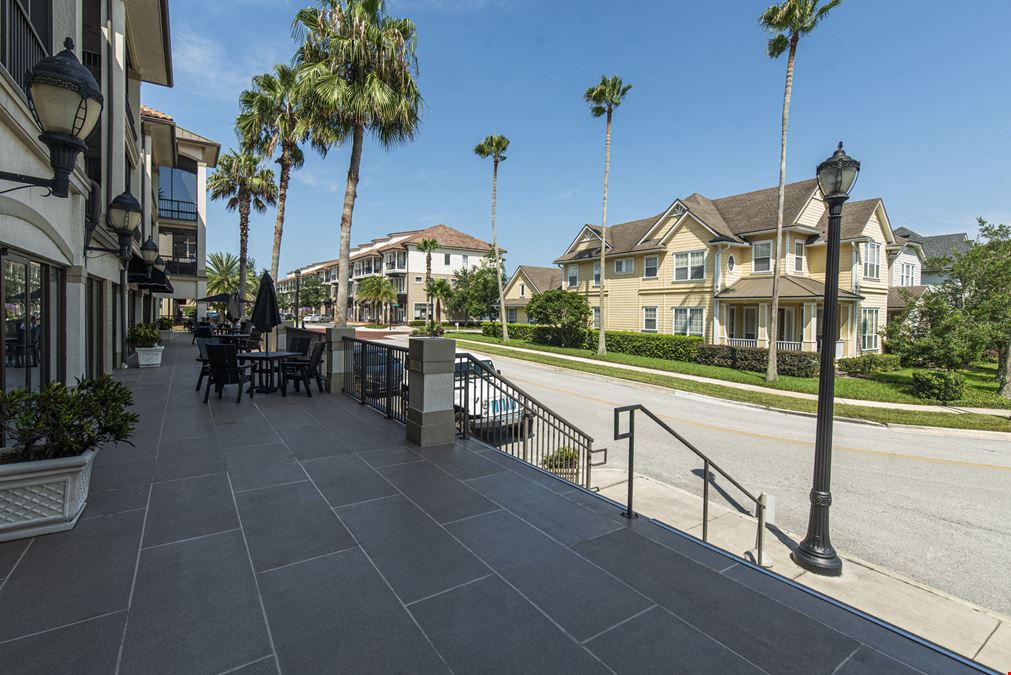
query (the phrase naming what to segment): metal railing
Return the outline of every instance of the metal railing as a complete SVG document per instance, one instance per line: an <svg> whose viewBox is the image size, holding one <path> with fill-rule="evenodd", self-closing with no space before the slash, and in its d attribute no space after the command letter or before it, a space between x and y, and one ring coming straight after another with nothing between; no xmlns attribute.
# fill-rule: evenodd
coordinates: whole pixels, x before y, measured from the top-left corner
<svg viewBox="0 0 1011 675"><path fill-rule="evenodd" d="M454 405L458 434L464 438L472 437L575 484L591 488L591 468L606 463L606 449L593 450L593 438L502 376L487 362L466 353L456 354L454 373ZM603 452L604 461L594 463L591 457Z"/></svg>
<svg viewBox="0 0 1011 675"><path fill-rule="evenodd" d="M727 338L727 345L735 347L757 347L758 339L740 338Z"/></svg>
<svg viewBox="0 0 1011 675"><path fill-rule="evenodd" d="M8 72L22 90L26 92L29 73L37 63L48 55L45 41L39 34L32 23L30 16L19 0L0 0L0 63Z"/></svg>
<svg viewBox="0 0 1011 675"><path fill-rule="evenodd" d="M166 269L171 275L188 276L196 276L198 263L197 260L190 258L185 258L171 257L164 261L166 265Z"/></svg>
<svg viewBox="0 0 1011 675"><path fill-rule="evenodd" d="M163 198L159 198L159 217L173 219L183 221L197 221L197 206L195 202Z"/></svg>
<svg viewBox="0 0 1011 675"><path fill-rule="evenodd" d="M407 398L407 373L408 349L390 344L343 337L344 362L342 392L399 422L406 423Z"/></svg>
<svg viewBox="0 0 1011 675"><path fill-rule="evenodd" d="M781 351L801 351L802 347L801 342L797 341L777 341L777 349Z"/></svg>
<svg viewBox="0 0 1011 675"><path fill-rule="evenodd" d="M703 461L703 507L702 540L708 543L709 499L710 476L714 473L718 474L730 483L755 504L757 525L754 560L761 567L763 563L764 537L766 513L766 496L763 492L756 496L746 489L685 438L641 404L618 407L614 409L614 440L628 439L628 490L625 517L630 519L636 516L633 499L635 444L635 412L642 412ZM620 418L623 413L628 413L628 426L625 432L620 432Z"/></svg>

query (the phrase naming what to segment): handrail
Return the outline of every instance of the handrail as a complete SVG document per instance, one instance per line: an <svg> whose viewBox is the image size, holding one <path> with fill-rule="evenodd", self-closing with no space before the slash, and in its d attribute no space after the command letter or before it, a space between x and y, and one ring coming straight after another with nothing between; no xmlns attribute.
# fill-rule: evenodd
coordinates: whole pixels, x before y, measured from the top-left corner
<svg viewBox="0 0 1011 675"><path fill-rule="evenodd" d="M614 408L614 440L628 439L629 454L628 467L628 490L626 510L622 515L629 519L637 517L633 507L635 416L635 412L642 412L681 443L703 461L704 468L702 541L708 542L708 517L710 474L715 471L755 504L758 521L756 536L756 562L761 567L763 563L764 536L766 512L766 494L760 493L757 497L748 490L690 442L641 403ZM628 430L620 433L620 417L622 413L629 413Z"/></svg>

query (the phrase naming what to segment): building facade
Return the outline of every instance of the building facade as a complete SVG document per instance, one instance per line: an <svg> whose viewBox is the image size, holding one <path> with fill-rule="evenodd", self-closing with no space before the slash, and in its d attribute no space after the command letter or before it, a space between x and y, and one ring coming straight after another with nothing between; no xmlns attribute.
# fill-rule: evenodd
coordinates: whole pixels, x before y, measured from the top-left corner
<svg viewBox="0 0 1011 675"><path fill-rule="evenodd" d="M710 343L768 348L770 321L778 321L778 349L816 351L821 345L826 249L827 209L814 179L786 185L782 252L776 250L775 234L778 200L778 187L711 200L697 193L676 201L656 216L606 227L605 328L619 330L697 335ZM895 237L881 198L847 203L843 210L840 261L840 318L834 333L840 358L881 351L880 334L887 321L888 298L894 272L907 262L922 266L922 251L916 243ZM563 287L585 296L591 306L594 325L600 326L599 267L600 227L585 225L556 263L562 267ZM771 317L772 273L777 254L781 271L779 316Z"/></svg>
<svg viewBox="0 0 1011 675"><path fill-rule="evenodd" d="M562 288L562 271L558 268L521 265L516 270L503 290L504 301L508 323L530 323L527 307L533 296L539 293Z"/></svg>

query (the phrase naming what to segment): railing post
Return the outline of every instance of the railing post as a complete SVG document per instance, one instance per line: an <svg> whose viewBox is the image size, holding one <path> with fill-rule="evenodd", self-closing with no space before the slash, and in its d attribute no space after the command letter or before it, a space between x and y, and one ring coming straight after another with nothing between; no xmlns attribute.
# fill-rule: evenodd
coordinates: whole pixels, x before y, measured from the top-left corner
<svg viewBox="0 0 1011 675"><path fill-rule="evenodd" d="M454 388L455 353L455 341L441 338L411 338L409 343L408 404L406 420L406 435L408 440L423 447L453 443L455 437Z"/></svg>
<svg viewBox="0 0 1011 675"><path fill-rule="evenodd" d="M469 429L469 418L470 396L470 372L469 363L467 363L467 367L464 371L464 384L463 403L462 424L463 426L462 435L464 439L468 439Z"/></svg>
<svg viewBox="0 0 1011 675"><path fill-rule="evenodd" d="M763 566L764 533L766 521L766 515L767 497L765 493L760 493L758 500L758 529L756 537L757 563L759 567Z"/></svg>
<svg viewBox="0 0 1011 675"><path fill-rule="evenodd" d="M709 464L709 460L704 460L704 476L703 505L703 534L702 538L704 542L708 542L708 517L710 473Z"/></svg>
<svg viewBox="0 0 1011 675"><path fill-rule="evenodd" d="M332 393L334 382L342 382L342 389L347 390L343 385L346 369L354 369L353 359L346 359L344 337L355 338L355 328L329 328L326 337L328 345L327 349L325 369L327 377L325 378L327 391ZM348 347L353 350L353 343L348 343Z"/></svg>
<svg viewBox="0 0 1011 675"><path fill-rule="evenodd" d="M631 519L636 516L633 506L634 463L634 446L635 434L634 427L635 411L633 408L629 413L628 444L629 451L628 456L628 483L626 512L622 514L626 518Z"/></svg>
<svg viewBox="0 0 1011 675"><path fill-rule="evenodd" d="M393 352L388 346L384 348L386 352L385 365L385 386L386 390L385 401L385 413L387 418L391 417L392 405L392 390Z"/></svg>
<svg viewBox="0 0 1011 675"><path fill-rule="evenodd" d="M592 455L592 442L590 442L586 436L583 436L583 444L586 452L585 471L585 482L584 486L587 490L591 489L591 469L592 465L591 461Z"/></svg>

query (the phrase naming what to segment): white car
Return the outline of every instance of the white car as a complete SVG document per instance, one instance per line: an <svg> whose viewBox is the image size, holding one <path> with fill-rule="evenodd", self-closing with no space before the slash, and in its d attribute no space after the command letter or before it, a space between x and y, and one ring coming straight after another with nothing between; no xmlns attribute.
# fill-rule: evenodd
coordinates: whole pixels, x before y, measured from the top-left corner
<svg viewBox="0 0 1011 675"><path fill-rule="evenodd" d="M523 434L532 435L532 417L509 391L513 388L497 377L499 372L490 359L457 360L454 372L454 407L459 427L466 423L469 432L487 440L508 442Z"/></svg>
<svg viewBox="0 0 1011 675"><path fill-rule="evenodd" d="M303 317L303 321L306 323L318 323L320 320L320 314L308 314Z"/></svg>

